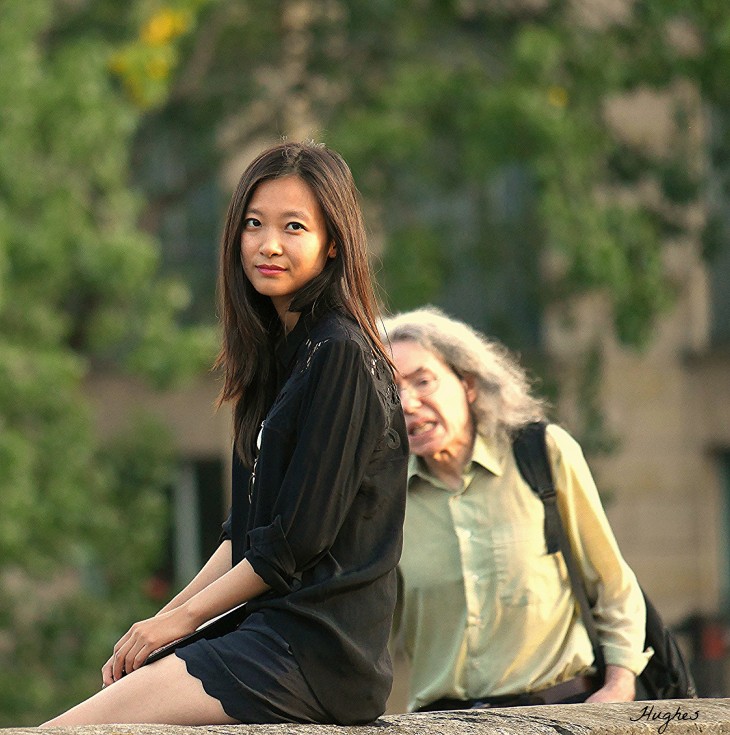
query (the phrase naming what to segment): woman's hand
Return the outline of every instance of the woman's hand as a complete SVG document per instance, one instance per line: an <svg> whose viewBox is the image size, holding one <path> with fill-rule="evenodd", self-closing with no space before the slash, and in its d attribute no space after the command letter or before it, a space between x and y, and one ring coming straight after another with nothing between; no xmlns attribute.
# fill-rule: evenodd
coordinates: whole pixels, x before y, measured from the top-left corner
<svg viewBox="0 0 730 735"><path fill-rule="evenodd" d="M188 613L184 605L168 612L159 614L152 618L135 623L123 637L116 644L112 655L102 668L103 687L109 685L142 666L149 654L167 644L179 639L195 630L198 625Z"/></svg>
<svg viewBox="0 0 730 735"><path fill-rule="evenodd" d="M589 703L604 702L616 702L633 701L635 698L635 676L633 672L623 667L615 665L607 665L604 685L589 697L585 701Z"/></svg>
<svg viewBox="0 0 730 735"><path fill-rule="evenodd" d="M107 686L140 667L152 652L194 631L204 622L214 618L238 605L267 591L270 587L256 573L245 558L231 569L227 554L231 542L225 542L227 548L215 554L201 572L186 589L154 617L134 624L114 647L114 653L102 669L103 686Z"/></svg>

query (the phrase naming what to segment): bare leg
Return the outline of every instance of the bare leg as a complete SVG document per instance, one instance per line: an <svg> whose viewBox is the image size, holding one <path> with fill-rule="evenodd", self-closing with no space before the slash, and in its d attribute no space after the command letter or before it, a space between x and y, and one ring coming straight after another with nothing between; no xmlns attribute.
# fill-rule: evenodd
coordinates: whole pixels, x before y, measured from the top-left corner
<svg viewBox="0 0 730 735"><path fill-rule="evenodd" d="M45 723L40 727L56 727L93 724L129 724L136 723L193 725L220 724L237 724L224 711L219 701L207 694L199 680L188 673L184 662L175 655L170 655L154 663L143 667L100 691L61 715Z"/></svg>

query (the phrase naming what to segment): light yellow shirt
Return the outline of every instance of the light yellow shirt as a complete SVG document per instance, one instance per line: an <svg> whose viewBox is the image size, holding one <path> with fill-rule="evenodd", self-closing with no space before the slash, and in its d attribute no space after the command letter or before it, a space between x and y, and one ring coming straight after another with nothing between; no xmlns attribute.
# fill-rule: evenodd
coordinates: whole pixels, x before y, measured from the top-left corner
<svg viewBox="0 0 730 735"><path fill-rule="evenodd" d="M393 639L402 645L411 662L410 710L444 697L466 699L536 691L590 670L593 659L592 647L573 598L562 554L546 554L543 504L519 474L510 445L490 447L478 436L460 491L452 491L431 475L417 457L411 456L403 551L399 569L401 586ZM622 557L600 501L598 492L578 443L557 425L548 425L546 440L561 514L577 562L586 581L589 597L597 601L593 611L607 664L617 664L640 674L650 655L643 653L646 608L635 576Z"/></svg>

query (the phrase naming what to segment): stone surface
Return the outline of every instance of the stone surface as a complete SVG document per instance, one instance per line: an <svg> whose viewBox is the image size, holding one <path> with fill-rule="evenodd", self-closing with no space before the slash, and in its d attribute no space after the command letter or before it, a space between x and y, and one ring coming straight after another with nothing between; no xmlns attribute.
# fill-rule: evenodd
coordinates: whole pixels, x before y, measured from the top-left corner
<svg viewBox="0 0 730 735"><path fill-rule="evenodd" d="M373 724L354 727L343 727L319 725L251 725L198 727L155 725L110 725L50 729L53 735L184 735L327 735L438 735L641 735L730 734L730 698L724 699L676 700L611 704L588 704L459 711L385 716ZM0 728L0 735L39 735L36 728Z"/></svg>

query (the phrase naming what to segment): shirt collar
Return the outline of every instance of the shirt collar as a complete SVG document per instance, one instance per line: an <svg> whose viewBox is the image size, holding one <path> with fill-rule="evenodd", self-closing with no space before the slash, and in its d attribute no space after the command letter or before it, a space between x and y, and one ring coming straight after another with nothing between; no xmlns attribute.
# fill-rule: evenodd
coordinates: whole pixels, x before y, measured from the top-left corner
<svg viewBox="0 0 730 735"><path fill-rule="evenodd" d="M471 461L480 465L496 476L500 476L504 473L505 451L503 447L489 445L480 435L477 435ZM469 466L465 469L469 471Z"/></svg>
<svg viewBox="0 0 730 735"><path fill-rule="evenodd" d="M279 364L285 373L288 372L300 346L309 336L313 320L311 312L301 315L293 329L287 334L281 336L276 346L276 356Z"/></svg>
<svg viewBox="0 0 730 735"><path fill-rule="evenodd" d="M504 471L506 453L510 447L492 447L478 434L475 441L471 459L463 471L463 475L467 475L473 471L473 465L477 464L496 476L501 476ZM416 455L412 454L409 456L408 471L408 481L417 476L435 485L441 484L429 471L424 461Z"/></svg>

